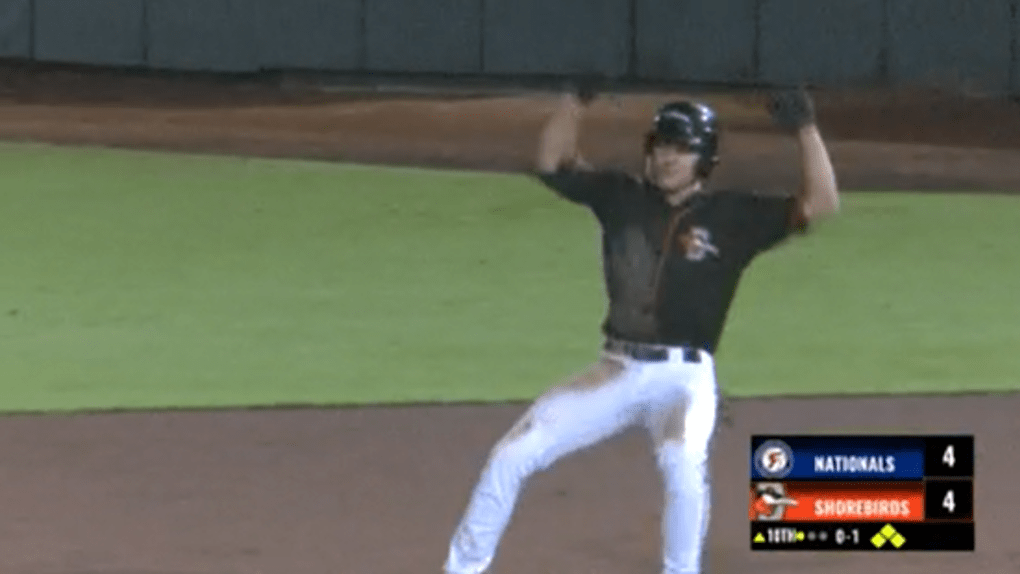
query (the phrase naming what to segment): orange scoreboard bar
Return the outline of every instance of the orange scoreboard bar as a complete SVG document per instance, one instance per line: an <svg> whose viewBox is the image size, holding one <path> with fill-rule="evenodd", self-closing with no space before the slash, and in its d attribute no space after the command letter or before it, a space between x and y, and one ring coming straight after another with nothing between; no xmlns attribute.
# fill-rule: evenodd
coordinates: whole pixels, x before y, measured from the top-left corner
<svg viewBox="0 0 1020 574"><path fill-rule="evenodd" d="M757 551L795 550L942 551L974 551L975 543L973 511L974 442L972 435L795 435L773 436L751 436L751 471L748 504L751 549Z"/></svg>

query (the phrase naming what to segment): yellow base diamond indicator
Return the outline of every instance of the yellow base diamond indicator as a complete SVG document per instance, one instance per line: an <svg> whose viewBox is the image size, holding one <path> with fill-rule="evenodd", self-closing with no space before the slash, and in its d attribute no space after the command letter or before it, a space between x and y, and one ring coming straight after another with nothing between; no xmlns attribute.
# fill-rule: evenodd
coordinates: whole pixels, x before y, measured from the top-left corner
<svg viewBox="0 0 1020 574"><path fill-rule="evenodd" d="M899 534L891 524L886 524L882 529L871 538L872 544L877 548L881 548L888 540L894 547L898 548L902 547L906 540L901 534Z"/></svg>
<svg viewBox="0 0 1020 574"><path fill-rule="evenodd" d="M753 553L784 551L861 551L869 553L898 553L920 551L973 551L975 538L973 522L943 520L927 522L914 523L898 520L894 522L848 521L844 522L828 521L751 521L750 540L744 539Z"/></svg>

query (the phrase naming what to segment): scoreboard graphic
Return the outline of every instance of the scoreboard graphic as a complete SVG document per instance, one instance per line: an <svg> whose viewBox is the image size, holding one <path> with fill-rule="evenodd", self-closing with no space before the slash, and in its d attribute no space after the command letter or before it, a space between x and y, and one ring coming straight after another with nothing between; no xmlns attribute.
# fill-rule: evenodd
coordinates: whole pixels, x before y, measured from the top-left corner
<svg viewBox="0 0 1020 574"><path fill-rule="evenodd" d="M756 551L823 550L894 551L922 550L937 551L974 551L975 543L973 507L974 440L972 435L856 436L791 435L787 436L751 436L749 507L751 549Z"/></svg>

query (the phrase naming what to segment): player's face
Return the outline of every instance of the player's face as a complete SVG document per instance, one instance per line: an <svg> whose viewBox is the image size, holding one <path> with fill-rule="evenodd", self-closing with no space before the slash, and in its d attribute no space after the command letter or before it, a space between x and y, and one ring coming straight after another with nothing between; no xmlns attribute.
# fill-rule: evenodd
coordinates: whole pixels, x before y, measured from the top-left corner
<svg viewBox="0 0 1020 574"><path fill-rule="evenodd" d="M652 147L650 155L650 175L653 181L661 188L668 191L675 191L686 187L694 183L697 178L696 167L699 156L683 144L662 143Z"/></svg>

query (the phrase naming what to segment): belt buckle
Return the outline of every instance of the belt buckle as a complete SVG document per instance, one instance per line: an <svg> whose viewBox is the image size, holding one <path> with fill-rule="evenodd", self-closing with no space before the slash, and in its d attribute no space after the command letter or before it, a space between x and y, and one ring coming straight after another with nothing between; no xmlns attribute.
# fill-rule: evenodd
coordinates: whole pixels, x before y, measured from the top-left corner
<svg viewBox="0 0 1020 574"><path fill-rule="evenodd" d="M659 346L648 344L627 342L628 354L638 360L650 362L660 362L669 360L669 350Z"/></svg>
<svg viewBox="0 0 1020 574"><path fill-rule="evenodd" d="M609 339L604 346L608 350L617 352L636 360L650 362L659 362L668 361L670 357L670 348L663 346L616 339ZM700 358L696 349L684 348L684 360L688 362L700 362Z"/></svg>
<svg viewBox="0 0 1020 574"><path fill-rule="evenodd" d="M643 353L647 358L648 361L660 362L669 360L669 349L664 347L648 345L643 346Z"/></svg>

